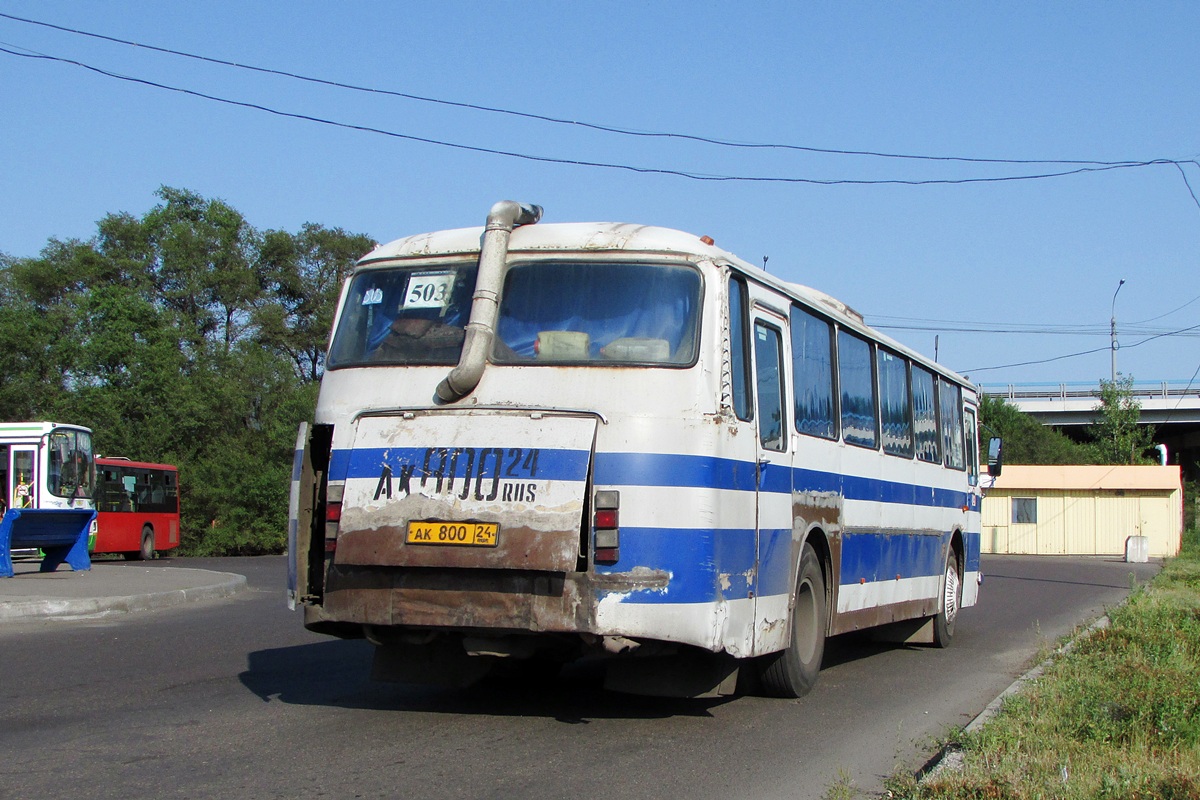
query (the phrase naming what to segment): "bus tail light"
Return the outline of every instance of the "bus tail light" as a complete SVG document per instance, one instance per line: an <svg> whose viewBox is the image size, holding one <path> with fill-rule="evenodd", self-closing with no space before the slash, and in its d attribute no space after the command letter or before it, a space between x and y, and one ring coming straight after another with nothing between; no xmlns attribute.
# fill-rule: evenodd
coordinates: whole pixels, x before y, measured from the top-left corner
<svg viewBox="0 0 1200 800"><path fill-rule="evenodd" d="M342 501L344 486L339 484L327 486L327 494L325 506L325 552L330 555L335 551L342 509Z"/></svg>
<svg viewBox="0 0 1200 800"><path fill-rule="evenodd" d="M619 560L619 515L620 493L612 490L595 492L593 527L595 562L601 564L613 564Z"/></svg>

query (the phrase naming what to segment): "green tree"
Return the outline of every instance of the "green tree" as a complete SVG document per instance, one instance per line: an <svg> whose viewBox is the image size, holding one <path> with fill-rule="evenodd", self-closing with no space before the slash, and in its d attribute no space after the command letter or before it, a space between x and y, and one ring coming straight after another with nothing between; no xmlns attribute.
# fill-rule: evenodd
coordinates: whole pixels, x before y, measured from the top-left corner
<svg viewBox="0 0 1200 800"><path fill-rule="evenodd" d="M297 423L311 417L340 285L356 260L373 245L368 237L309 223L297 234L274 230L263 236L227 203L164 186L157 193L162 202L142 217L120 212L103 217L92 240L50 241L37 258L0 258L0 419L64 419L94 428L98 453L178 464L180 472L183 553L219 555L277 552L283 548L291 458Z"/></svg>
<svg viewBox="0 0 1200 800"><path fill-rule="evenodd" d="M282 231L270 231L265 234L262 247L260 269L267 300L256 310L255 318L260 339L264 345L274 347L292 361L297 375L303 381L313 383L319 381L324 369L325 351L342 283L352 270L357 260L374 246L373 240L365 235L348 233L340 228L331 229L307 222L297 235Z"/></svg>
<svg viewBox="0 0 1200 800"><path fill-rule="evenodd" d="M1145 453L1153 444L1154 428L1140 424L1140 404L1133 395L1133 376L1124 376L1112 381L1101 379L1100 384L1100 402L1094 409L1099 416L1090 428L1097 449L1104 463L1129 465L1154 463L1152 459L1146 457Z"/></svg>
<svg viewBox="0 0 1200 800"><path fill-rule="evenodd" d="M21 420L36 418L42 409L49 408L66 389L66 376L73 364L71 342L62 338L63 329L70 331L74 315L60 307L52 307L52 302L37 302L27 289L31 277L28 261L0 256L0 419Z"/></svg>
<svg viewBox="0 0 1200 800"><path fill-rule="evenodd" d="M1099 463L1099 455L1091 444L1079 444L1063 434L1040 423L1030 415L1023 412L999 397L983 395L980 404L980 422L981 452L987 453L986 443L988 438L998 436L1003 440L1004 459L1006 463L1028 465L1090 464Z"/></svg>
<svg viewBox="0 0 1200 800"><path fill-rule="evenodd" d="M254 269L260 245L260 236L237 211L221 200L203 198L192 192L163 186L156 192L164 202L152 209L142 220L145 235L154 248L152 267L161 301L180 314L197 345L207 340L218 343L227 354L246 331L251 311L261 296L260 280Z"/></svg>

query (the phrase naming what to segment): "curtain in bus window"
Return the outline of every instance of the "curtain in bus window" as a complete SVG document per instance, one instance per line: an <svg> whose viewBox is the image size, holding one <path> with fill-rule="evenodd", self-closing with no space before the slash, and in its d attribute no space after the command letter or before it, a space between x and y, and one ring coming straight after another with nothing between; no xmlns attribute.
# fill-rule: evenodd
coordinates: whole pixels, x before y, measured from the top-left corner
<svg viewBox="0 0 1200 800"><path fill-rule="evenodd" d="M937 464L941 462L938 435L937 409L935 403L935 382L932 373L913 364L911 373L916 453L919 460Z"/></svg>
<svg viewBox="0 0 1200 800"><path fill-rule="evenodd" d="M872 368L871 347L869 343L839 329L838 336L838 360L841 403L841 417L843 437L847 443L868 447L877 447L877 427L875 391Z"/></svg>
<svg viewBox="0 0 1200 800"><path fill-rule="evenodd" d="M913 453L913 443L910 407L910 392L908 382L908 366L906 360L880 347L877 351L880 393L880 408L883 449L890 454L911 457Z"/></svg>
<svg viewBox="0 0 1200 800"><path fill-rule="evenodd" d="M700 274L689 267L622 263L555 263L516 265L507 271L501 302L494 359L502 363L554 361L641 364L689 364L694 359L697 340Z"/></svg>
<svg viewBox="0 0 1200 800"><path fill-rule="evenodd" d="M939 379L939 393L940 417L943 441L944 466L961 470L965 468L965 461L961 397L961 388L955 384Z"/></svg>
<svg viewBox="0 0 1200 800"><path fill-rule="evenodd" d="M368 364L454 364L458 361L469 317L477 267L472 264L454 267L383 269L359 272L352 282L330 350L328 364L331 369Z"/></svg>
<svg viewBox="0 0 1200 800"><path fill-rule="evenodd" d="M830 323L817 317L794 305L790 314L790 332L792 348L795 416L795 427L798 432L824 438L836 438L837 432L834 415L834 399L832 353L832 327Z"/></svg>

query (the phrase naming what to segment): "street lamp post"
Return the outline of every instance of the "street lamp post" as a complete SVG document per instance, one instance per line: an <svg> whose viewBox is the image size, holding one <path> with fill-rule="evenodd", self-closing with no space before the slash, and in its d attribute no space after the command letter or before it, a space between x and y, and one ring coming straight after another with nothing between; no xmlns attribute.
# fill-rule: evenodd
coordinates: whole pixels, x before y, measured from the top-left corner
<svg viewBox="0 0 1200 800"><path fill-rule="evenodd" d="M1115 301L1120 289L1126 281L1122 278L1113 294L1110 323L1111 347L1111 379L1115 384L1117 371L1116 362L1116 353L1119 348L1117 340L1117 333L1115 313Z"/></svg>

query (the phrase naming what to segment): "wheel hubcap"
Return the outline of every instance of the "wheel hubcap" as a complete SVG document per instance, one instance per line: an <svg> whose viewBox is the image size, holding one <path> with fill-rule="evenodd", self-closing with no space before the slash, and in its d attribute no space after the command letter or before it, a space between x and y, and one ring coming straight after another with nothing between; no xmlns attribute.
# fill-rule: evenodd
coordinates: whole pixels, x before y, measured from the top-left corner
<svg viewBox="0 0 1200 800"><path fill-rule="evenodd" d="M805 582L798 593L796 605L793 614L795 625L793 633L797 646L797 651L806 663L813 657L818 639L816 616L816 604L811 584Z"/></svg>
<svg viewBox="0 0 1200 800"><path fill-rule="evenodd" d="M951 623L956 619L958 608L959 577L955 564L952 562L947 565L945 581L945 594L944 599L945 617L947 622Z"/></svg>

